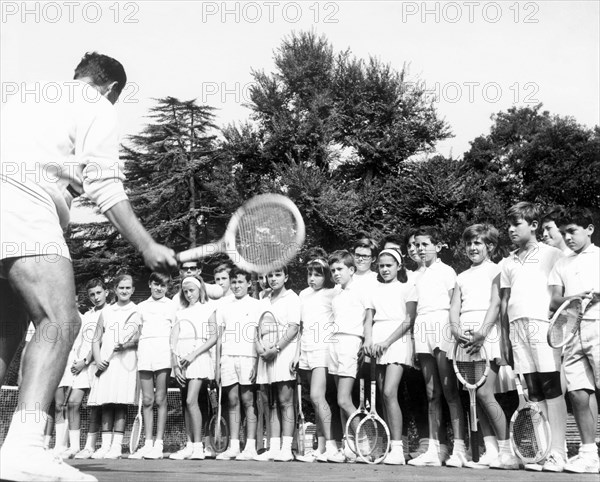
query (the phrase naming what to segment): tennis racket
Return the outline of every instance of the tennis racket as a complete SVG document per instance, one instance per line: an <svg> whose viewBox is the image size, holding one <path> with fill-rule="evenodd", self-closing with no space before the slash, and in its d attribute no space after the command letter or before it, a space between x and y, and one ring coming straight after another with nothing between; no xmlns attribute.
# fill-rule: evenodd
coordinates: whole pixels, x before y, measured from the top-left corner
<svg viewBox="0 0 600 482"><path fill-rule="evenodd" d="M109 363L115 355L121 352L118 348L130 342L135 336L138 332L137 326L131 334L126 337L124 341L120 343L116 343L112 351L106 360ZM123 325L124 328L127 327L131 319L135 316L139 315L137 311L135 311L129 315L125 321ZM99 377L100 376L107 371L107 369L103 370L98 369L95 373L95 376Z"/></svg>
<svg viewBox="0 0 600 482"><path fill-rule="evenodd" d="M377 464L382 462L389 452L391 443L389 430L386 423L379 416L376 411L376 361L374 357L371 357L371 410L363 420L358 425L356 436L356 447L359 457L365 462L369 464Z"/></svg>
<svg viewBox="0 0 600 482"><path fill-rule="evenodd" d="M265 273L286 265L296 254L303 244L305 236L305 225L299 210L291 200L283 195L273 194L263 194L250 199L233 214L222 239L218 242L190 249L177 254L177 258L180 263L200 259L220 253L226 253L238 267L249 272Z"/></svg>
<svg viewBox="0 0 600 482"><path fill-rule="evenodd" d="M302 407L302 387L300 375L298 373L297 378L297 386L298 408L296 437L297 447L297 455L306 455L305 439L306 441L305 424L305 419Z"/></svg>
<svg viewBox="0 0 600 482"><path fill-rule="evenodd" d="M524 464L539 462L545 458L550 449L551 435L549 422L541 411L537 403L531 402L526 399L520 379L519 374L514 377L519 397L519 405L512 417L510 423L510 438L514 451Z"/></svg>
<svg viewBox="0 0 600 482"><path fill-rule="evenodd" d="M355 454L358 455L355 442L357 429L360 422L366 417L368 412L365 407L364 378L360 377L359 382L359 408L348 418L345 429L345 437L348 445ZM359 377L360 375L360 369L359 371Z"/></svg>
<svg viewBox="0 0 600 482"><path fill-rule="evenodd" d="M486 381L490 369L490 365L485 348L482 345L480 349L476 354L467 354L466 350L462 342L456 341L452 360L455 373L458 380L468 391L470 402L470 438L473 462L479 462L479 444L478 429L477 406L476 392Z"/></svg>
<svg viewBox="0 0 600 482"><path fill-rule="evenodd" d="M216 364L216 378L218 394L217 401L214 396L210 397L213 405L213 415L209 423L208 432L209 430L209 441L211 445L216 453L222 453L227 449L229 442L229 431L228 426L225 420L222 416L222 387L219 370L219 363L217 359ZM216 407L214 405L216 401Z"/></svg>
<svg viewBox="0 0 600 482"><path fill-rule="evenodd" d="M547 334L547 340L549 345L553 348L561 348L571 341L576 335L580 328L581 321L585 312L590 304L592 298L584 298L574 297L564 302L557 310L550 321Z"/></svg>
<svg viewBox="0 0 600 482"><path fill-rule="evenodd" d="M175 355L178 365L181 369L183 378L185 378L187 366L182 366L182 360L188 355L197 349L200 342L196 326L191 320L184 318L178 318L171 330L170 339L170 344L171 352Z"/></svg>
<svg viewBox="0 0 600 482"><path fill-rule="evenodd" d="M133 454L137 449L139 445L143 425L142 410L142 393L140 389L138 405L138 410L132 426L129 444L130 454Z"/></svg>

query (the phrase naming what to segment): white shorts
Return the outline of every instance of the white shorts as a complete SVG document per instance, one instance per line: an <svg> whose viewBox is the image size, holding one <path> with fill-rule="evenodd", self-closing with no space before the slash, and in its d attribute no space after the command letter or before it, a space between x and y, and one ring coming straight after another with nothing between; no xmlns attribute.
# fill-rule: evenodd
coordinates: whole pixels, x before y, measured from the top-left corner
<svg viewBox="0 0 600 482"><path fill-rule="evenodd" d="M519 373L523 375L530 373L559 372L561 364L561 349L555 349L549 346L547 342L546 336L549 324L548 320L540 320L529 318L520 318L510 323L510 339L512 346L515 366L515 370Z"/></svg>
<svg viewBox="0 0 600 482"><path fill-rule="evenodd" d="M361 337L355 335L343 334L337 334L332 337L329 351L330 359L328 369L329 373L333 375L356 378L358 369L358 353L361 347L363 341Z"/></svg>
<svg viewBox="0 0 600 482"><path fill-rule="evenodd" d="M294 380L296 376L289 368L291 363L295 356L296 352L296 342L292 342L285 347L277 356L274 361L267 363L261 358L259 356L256 384L267 384L285 381Z"/></svg>
<svg viewBox="0 0 600 482"><path fill-rule="evenodd" d="M566 377L568 390L570 391L583 389L593 391L596 389L600 391L600 320L593 320L583 319L580 326L580 332L573 340L564 347L564 372Z"/></svg>
<svg viewBox="0 0 600 482"><path fill-rule="evenodd" d="M254 383L251 378L256 366L256 357L236 355L223 355L221 358L221 376L222 386L226 387L234 384L247 385L251 385Z"/></svg>
<svg viewBox="0 0 600 482"><path fill-rule="evenodd" d="M39 187L26 185L14 181L4 176L0 176L0 205L2 210L0 217L0 260L9 258L42 255L71 259L54 203L49 195ZM2 274L2 266L0 261L0 277L7 277Z"/></svg>
<svg viewBox="0 0 600 482"><path fill-rule="evenodd" d="M151 371L153 372L171 368L171 355L169 342L169 338L157 337L140 339L137 352L138 356L138 371Z"/></svg>
<svg viewBox="0 0 600 482"><path fill-rule="evenodd" d="M383 353L377 360L377 364L383 365L390 364L402 364L408 366L413 366L413 343L409 332L395 342L387 349ZM373 324L372 333L373 343L380 343L386 340L392 332L396 330L400 322L391 320L393 321L378 321Z"/></svg>
<svg viewBox="0 0 600 482"><path fill-rule="evenodd" d="M447 353L452 350L454 338L451 333L449 319L449 311L443 310L417 316L414 327L414 335L415 349L416 353L427 354L434 354L435 349L438 348Z"/></svg>
<svg viewBox="0 0 600 482"><path fill-rule="evenodd" d="M327 345L325 348L308 351L301 351L299 362L299 368L303 370L312 370L316 368L322 368L320 367L328 368L330 360L329 348Z"/></svg>
<svg viewBox="0 0 600 482"><path fill-rule="evenodd" d="M497 325L493 325L488 334L484 342L484 347L488 360L500 360L501 356L500 343L500 332L498 329ZM485 312L467 312L460 315L460 326L462 331L469 330L478 331L481 327L485 317ZM448 359L452 360L455 346L455 339L453 343L447 352L446 351Z"/></svg>

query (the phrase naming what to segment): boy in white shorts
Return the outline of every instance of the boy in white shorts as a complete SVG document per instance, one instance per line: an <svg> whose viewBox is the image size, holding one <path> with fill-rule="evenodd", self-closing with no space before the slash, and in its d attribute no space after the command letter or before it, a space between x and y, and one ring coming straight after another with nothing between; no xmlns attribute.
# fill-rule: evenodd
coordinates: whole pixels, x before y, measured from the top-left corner
<svg viewBox="0 0 600 482"><path fill-rule="evenodd" d="M347 419L356 409L352 399L352 391L358 368L358 354L362 346L364 335L364 325L367 302L364 296L364 290L353 285L353 276L356 269L353 256L346 250L332 252L327 261L334 281L341 289L332 299L332 308L336 332L331 338L329 368L329 373L333 375L337 390L337 401L340 408L342 427L345 427ZM347 446L341 451L327 459L330 462L356 461L356 454ZM348 444L353 444L354 440L348 440Z"/></svg>
<svg viewBox="0 0 600 482"><path fill-rule="evenodd" d="M540 214L538 207L528 202L520 202L509 209L507 216L509 224L508 232L511 240L517 247L502 264L501 279L502 296L510 325L510 335L516 371L524 376L530 399L538 403L547 416L551 427L552 436L550 452L543 466L536 464L527 464L525 469L562 472L566 461L564 445L567 413L565 400L561 389L560 368L561 351L550 347L546 340L551 295L548 286L548 277L554 265L563 255L559 249L537 242L536 233L539 226ZM506 316L503 312L502 319L504 323Z"/></svg>
<svg viewBox="0 0 600 482"><path fill-rule="evenodd" d="M257 370L257 356L254 344L261 302L248 295L251 284L251 274L238 268L233 268L230 273L231 283L231 289L235 298L230 303L224 304L217 310L217 325L221 331L220 342L220 348L216 352L221 354L221 382L227 394L229 408L228 413L229 425L231 434L230 445L225 452L217 456L217 460L251 460L257 455L256 448L257 414L254 402L255 383ZM244 451L240 452L239 434L240 430L240 395L245 412L247 429L247 437Z"/></svg>
<svg viewBox="0 0 600 482"><path fill-rule="evenodd" d="M598 408L595 391L600 389L600 249L590 241L594 230L592 213L588 209L576 208L563 213L558 223L567 245L573 251L567 256L559 260L553 268L548 281L552 294L551 308L556 309L566 300L573 297L579 297L591 299L581 321L579 334L563 348L564 369L574 414L581 437L581 444L578 455L569 460L564 468L566 472L583 473L598 473L600 465L596 444L594 439L598 416Z"/></svg>

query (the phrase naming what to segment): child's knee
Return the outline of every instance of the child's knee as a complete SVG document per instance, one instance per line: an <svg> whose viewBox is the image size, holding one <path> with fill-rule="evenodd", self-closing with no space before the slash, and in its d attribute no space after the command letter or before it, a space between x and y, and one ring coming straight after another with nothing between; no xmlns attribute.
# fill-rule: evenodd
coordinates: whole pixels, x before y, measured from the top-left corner
<svg viewBox="0 0 600 482"><path fill-rule="evenodd" d="M153 407L155 398L154 394L150 394L143 394L142 401L144 407L146 408Z"/></svg>

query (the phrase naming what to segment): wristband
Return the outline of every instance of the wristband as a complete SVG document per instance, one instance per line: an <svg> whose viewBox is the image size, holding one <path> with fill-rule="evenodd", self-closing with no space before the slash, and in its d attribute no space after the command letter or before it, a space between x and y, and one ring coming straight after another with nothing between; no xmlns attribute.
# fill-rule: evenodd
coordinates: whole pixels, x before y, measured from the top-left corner
<svg viewBox="0 0 600 482"><path fill-rule="evenodd" d="M276 343L275 347L277 351L277 353L280 353L281 351L281 349L279 345L277 344Z"/></svg>

